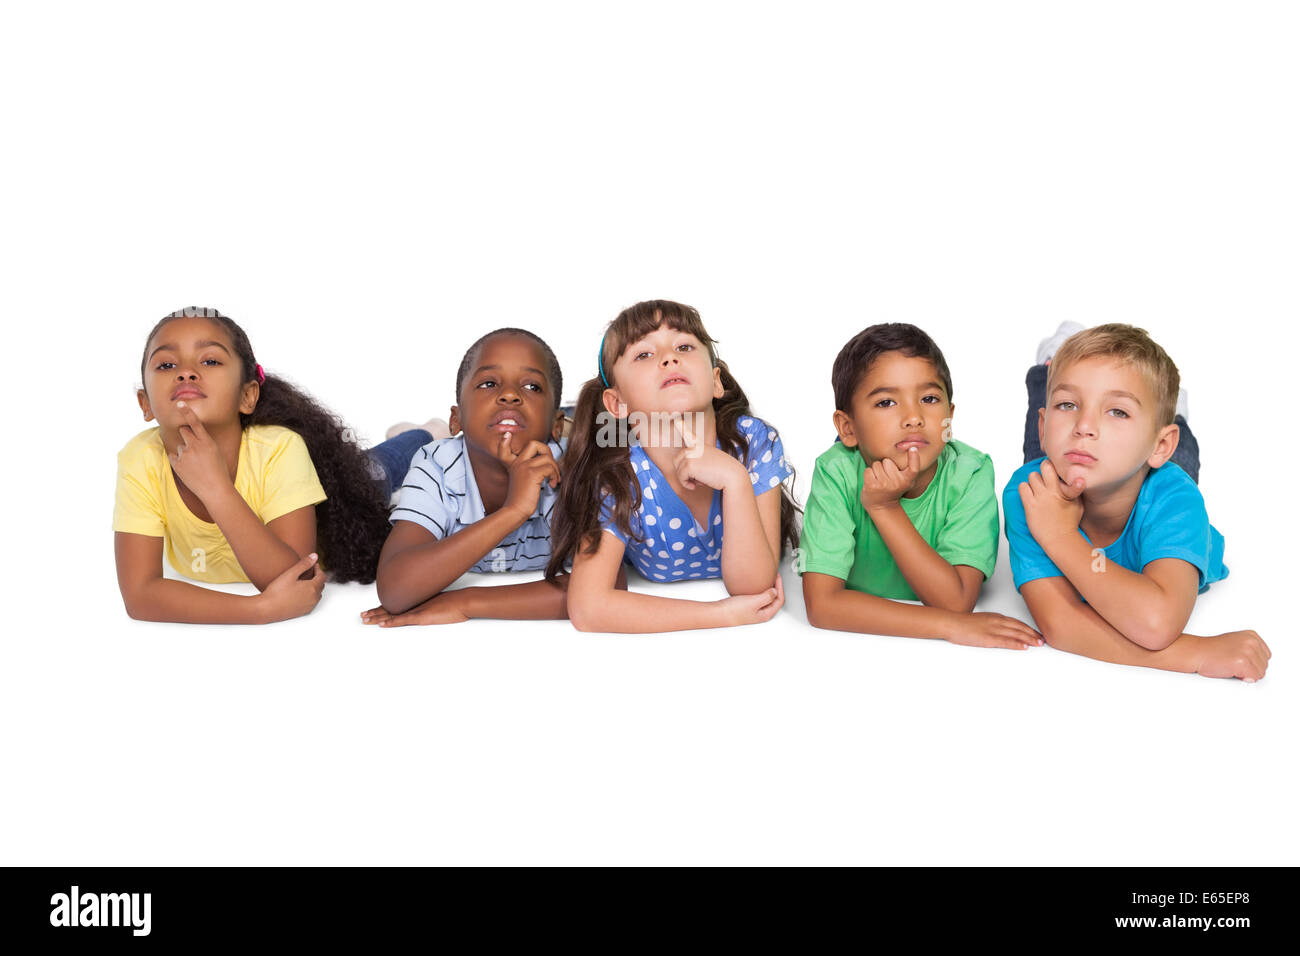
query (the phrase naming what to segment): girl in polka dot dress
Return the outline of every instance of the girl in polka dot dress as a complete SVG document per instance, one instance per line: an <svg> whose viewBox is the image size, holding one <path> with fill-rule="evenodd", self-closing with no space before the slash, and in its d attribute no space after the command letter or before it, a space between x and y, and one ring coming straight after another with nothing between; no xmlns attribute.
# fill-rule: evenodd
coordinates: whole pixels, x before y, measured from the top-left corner
<svg viewBox="0 0 1300 956"><path fill-rule="evenodd" d="M776 429L751 414L746 396L716 353L696 309L657 299L625 309L607 328L598 354L598 376L584 384L578 400L569 448L562 462L561 499L555 511L548 579L556 580L571 560L567 605L570 618L579 631L650 632L756 623L771 619L785 600L778 569L784 547L797 545L796 506L784 484L793 474ZM730 597L704 603L631 592L615 587L624 560L653 583L721 577Z"/></svg>

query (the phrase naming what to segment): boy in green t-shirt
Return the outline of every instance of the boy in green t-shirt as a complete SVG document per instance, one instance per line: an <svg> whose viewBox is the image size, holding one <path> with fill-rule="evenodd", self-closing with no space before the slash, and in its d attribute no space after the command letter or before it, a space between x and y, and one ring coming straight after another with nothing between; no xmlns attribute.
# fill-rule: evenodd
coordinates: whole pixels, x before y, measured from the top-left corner
<svg viewBox="0 0 1300 956"><path fill-rule="evenodd" d="M925 332L909 324L890 323L869 327L847 342L835 360L832 375L836 404L834 423L840 439L817 460L804 520L798 560L809 622L817 627L871 633L946 639L953 643L1021 649L1042 644L1041 634L1019 620L994 613L972 613L983 582L994 570L1000 529L992 462L987 455L949 437L953 411L951 377L942 352Z"/></svg>

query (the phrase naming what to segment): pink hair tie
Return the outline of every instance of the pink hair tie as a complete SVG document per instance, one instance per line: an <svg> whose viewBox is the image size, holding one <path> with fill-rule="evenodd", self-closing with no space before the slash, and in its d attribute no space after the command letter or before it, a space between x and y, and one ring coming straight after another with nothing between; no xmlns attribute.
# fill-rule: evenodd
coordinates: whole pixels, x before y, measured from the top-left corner
<svg viewBox="0 0 1300 956"><path fill-rule="evenodd" d="M256 366L256 373L259 384L264 384L266 377L263 367L258 363Z"/></svg>

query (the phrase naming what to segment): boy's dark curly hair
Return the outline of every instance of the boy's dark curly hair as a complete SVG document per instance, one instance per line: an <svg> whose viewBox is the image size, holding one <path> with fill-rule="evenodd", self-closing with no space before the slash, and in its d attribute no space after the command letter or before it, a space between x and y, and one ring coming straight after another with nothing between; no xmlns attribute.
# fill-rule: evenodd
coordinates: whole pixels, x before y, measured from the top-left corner
<svg viewBox="0 0 1300 956"><path fill-rule="evenodd" d="M265 374L254 412L240 415L241 425L278 425L292 430L304 440L327 499L316 506L318 552L322 567L334 581L372 583L375 579L379 552L389 531L388 508L376 481L371 477L369 456L356 443L351 430L332 412L284 378ZM224 327L242 366L243 383L258 381L258 364L247 335L236 322L212 308L190 307L170 314L158 322L147 337L140 370L143 378L149 343L167 323L180 318L199 317L208 319Z"/></svg>

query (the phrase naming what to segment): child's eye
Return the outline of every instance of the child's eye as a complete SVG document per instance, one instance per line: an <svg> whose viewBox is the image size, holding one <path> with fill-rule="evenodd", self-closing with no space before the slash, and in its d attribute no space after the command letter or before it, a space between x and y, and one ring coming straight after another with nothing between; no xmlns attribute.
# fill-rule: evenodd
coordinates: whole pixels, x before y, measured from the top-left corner
<svg viewBox="0 0 1300 956"><path fill-rule="evenodd" d="M941 401L940 397L935 395L927 395L922 398L921 401L928 404L935 404Z"/></svg>
<svg viewBox="0 0 1300 956"><path fill-rule="evenodd" d="M694 349L694 345L688 343L684 343L678 346L677 345L678 350L684 350L689 351Z"/></svg>
<svg viewBox="0 0 1300 956"><path fill-rule="evenodd" d="M174 363L168 362L163 362L156 366L156 370L161 371L167 371L174 367Z"/></svg>
<svg viewBox="0 0 1300 956"><path fill-rule="evenodd" d="M1075 406L1074 402L1065 401L1056 404L1056 409L1063 411L1070 411L1074 410Z"/></svg>
<svg viewBox="0 0 1300 956"><path fill-rule="evenodd" d="M874 407L881 408L886 408L896 404L895 400L888 398L882 399L875 403Z"/></svg>
<svg viewBox="0 0 1300 956"><path fill-rule="evenodd" d="M648 351L642 351L637 353L634 357L633 361L638 361L644 357L648 356L652 354Z"/></svg>
<svg viewBox="0 0 1300 956"><path fill-rule="evenodd" d="M536 383L526 383L523 387L534 391L540 393L544 390L542 386Z"/></svg>
<svg viewBox="0 0 1300 956"><path fill-rule="evenodd" d="M494 380L486 380L482 382L475 386L478 389L482 389L486 387L495 387L496 383Z"/></svg>
<svg viewBox="0 0 1300 956"><path fill-rule="evenodd" d="M216 366L221 364L220 361L214 358L208 358L201 360L200 364Z"/></svg>
<svg viewBox="0 0 1300 956"><path fill-rule="evenodd" d="M1127 412L1121 409L1116 408L1110 410L1110 413L1116 417L1124 419L1127 419L1129 416Z"/></svg>

